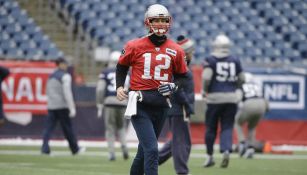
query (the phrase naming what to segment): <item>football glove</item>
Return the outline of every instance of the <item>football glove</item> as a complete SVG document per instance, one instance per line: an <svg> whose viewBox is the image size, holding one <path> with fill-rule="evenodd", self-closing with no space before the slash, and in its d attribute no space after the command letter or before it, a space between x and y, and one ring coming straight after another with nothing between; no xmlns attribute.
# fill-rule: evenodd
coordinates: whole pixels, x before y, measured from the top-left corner
<svg viewBox="0 0 307 175"><path fill-rule="evenodd" d="M102 116L104 105L102 104L97 104L97 118L101 118Z"/></svg>
<svg viewBox="0 0 307 175"><path fill-rule="evenodd" d="M174 83L165 82L161 82L161 84L158 88L158 92L164 96L168 96L174 93L177 89L178 88L176 84Z"/></svg>
<svg viewBox="0 0 307 175"><path fill-rule="evenodd" d="M69 116L70 118L74 118L76 115L76 109L75 108L71 108L70 110L69 108Z"/></svg>

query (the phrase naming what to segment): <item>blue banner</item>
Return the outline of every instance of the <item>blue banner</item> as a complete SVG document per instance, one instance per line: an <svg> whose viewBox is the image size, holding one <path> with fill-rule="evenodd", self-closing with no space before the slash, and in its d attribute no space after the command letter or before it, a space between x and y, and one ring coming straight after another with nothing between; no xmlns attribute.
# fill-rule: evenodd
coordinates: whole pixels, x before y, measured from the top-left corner
<svg viewBox="0 0 307 175"><path fill-rule="evenodd" d="M306 88L307 76L305 75L293 73L289 71L279 69L277 70L264 70L259 69L255 70L249 70L254 76L255 81L258 83L262 90L263 95L269 102L270 107L270 111L266 114L265 118L268 119L296 120L307 120L306 98Z"/></svg>

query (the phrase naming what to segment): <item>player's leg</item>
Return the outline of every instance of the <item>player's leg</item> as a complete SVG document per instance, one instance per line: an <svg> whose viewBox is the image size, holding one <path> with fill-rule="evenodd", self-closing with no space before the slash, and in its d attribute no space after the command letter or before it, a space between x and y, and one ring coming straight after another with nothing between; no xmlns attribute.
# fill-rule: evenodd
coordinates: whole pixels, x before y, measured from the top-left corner
<svg viewBox="0 0 307 175"><path fill-rule="evenodd" d="M143 167L144 169L145 174L156 175L158 172L158 148L157 139L152 119L152 114L154 111L145 105L139 104L138 105L137 109L138 113L136 116L132 116L131 121L136 132L139 142L139 146L136 157L135 158L131 167L130 175L143 175ZM141 147L142 149L139 148Z"/></svg>
<svg viewBox="0 0 307 175"><path fill-rule="evenodd" d="M109 154L109 159L110 161L114 161L116 159L115 152L115 140L116 122L116 112L117 108L111 107L105 107L104 113L105 131L105 135L107 142Z"/></svg>
<svg viewBox="0 0 307 175"><path fill-rule="evenodd" d="M42 146L41 151L43 154L49 154L50 152L49 141L52 135L54 129L56 125L57 119L55 115L56 115L54 111L48 110L48 114L45 120L45 128L43 132L43 142Z"/></svg>
<svg viewBox="0 0 307 175"><path fill-rule="evenodd" d="M165 142L163 146L159 151L159 165L160 165L167 161L172 155L171 146L172 148L172 139L168 140L166 143ZM171 127L172 127L172 123L171 119L172 120L170 116L168 119L170 126Z"/></svg>
<svg viewBox="0 0 307 175"><path fill-rule="evenodd" d="M239 142L238 147L238 152L240 156L241 157L242 157L246 150L246 140L243 128L243 126L246 121L246 117L247 113L245 109L245 107L243 104L242 108L240 108L236 114L235 119L235 127Z"/></svg>
<svg viewBox="0 0 307 175"><path fill-rule="evenodd" d="M255 150L254 146L256 142L255 136L256 134L256 128L260 120L264 115L266 106L265 107L265 103L263 103L263 100L259 99L253 99L251 100L250 101L250 112L251 110L250 116L248 119L247 127L248 127L247 145L248 147L246 152L244 155L245 158L253 158L253 157Z"/></svg>
<svg viewBox="0 0 307 175"><path fill-rule="evenodd" d="M168 141L164 143L163 147L159 150L159 165L160 165L167 161L172 155L171 149L172 145L172 140L168 140Z"/></svg>
<svg viewBox="0 0 307 175"><path fill-rule="evenodd" d="M140 174L142 166L146 175L158 175L158 145L157 140L160 133L163 127L164 122L166 118L168 109L139 103L137 109L138 115L131 117L131 121L133 125L140 144L143 149L138 149L137 154L132 165L130 173L132 175L138 175Z"/></svg>
<svg viewBox="0 0 307 175"><path fill-rule="evenodd" d="M265 103L262 99L253 99L249 101L250 111L250 116L247 121L248 125L247 124L248 130L248 139L247 139L249 144L252 145L255 143L255 131L258 124L261 118L264 116L266 108Z"/></svg>
<svg viewBox="0 0 307 175"><path fill-rule="evenodd" d="M233 129L235 117L237 110L237 106L236 104L228 103L229 104L224 104L224 109L222 114L221 112L221 119L220 117L221 127L220 146L220 152L223 153L223 157L221 165L222 168L224 168L228 167L229 159L229 155L232 151L232 147Z"/></svg>
<svg viewBox="0 0 307 175"><path fill-rule="evenodd" d="M130 175L144 175L144 153L142 145L139 142L137 152L135 157L132 163L130 170Z"/></svg>
<svg viewBox="0 0 307 175"><path fill-rule="evenodd" d="M128 147L127 149L126 134L126 128L124 115L125 109L123 108L117 108L117 112L115 117L116 117L117 124L116 125L119 140L121 144L122 154L123 152L123 157L124 159L128 159L129 158Z"/></svg>
<svg viewBox="0 0 307 175"><path fill-rule="evenodd" d="M205 140L207 151L207 157L208 155L206 162L204 163L204 167L210 167L214 165L215 163L213 159L213 155L214 149L213 150L215 140L216 138L218 123L218 111L221 105L215 104L208 104L206 112L205 121L206 131L205 136Z"/></svg>
<svg viewBox="0 0 307 175"><path fill-rule="evenodd" d="M172 128L173 138L172 149L174 165L177 174L187 174L189 173L188 162L191 150L190 126L188 122L184 121L183 116L175 116L171 118L173 122Z"/></svg>
<svg viewBox="0 0 307 175"><path fill-rule="evenodd" d="M69 116L69 110L67 109L62 109L64 110L60 110L57 112L58 118L60 122L64 135L67 140L69 144L70 149L72 153L73 154L74 154L78 153L79 149L78 142L77 144L77 139L74 132L71 120Z"/></svg>

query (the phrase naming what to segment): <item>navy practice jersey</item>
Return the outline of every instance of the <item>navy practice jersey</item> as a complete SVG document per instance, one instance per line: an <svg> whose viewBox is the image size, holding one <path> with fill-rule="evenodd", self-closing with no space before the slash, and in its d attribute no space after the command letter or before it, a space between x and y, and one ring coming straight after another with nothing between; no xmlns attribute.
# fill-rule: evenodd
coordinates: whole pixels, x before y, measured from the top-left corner
<svg viewBox="0 0 307 175"><path fill-rule="evenodd" d="M243 97L243 101L244 101L251 98L258 98L262 97L261 92L261 91L258 85L254 83L245 83L242 85Z"/></svg>
<svg viewBox="0 0 307 175"><path fill-rule="evenodd" d="M212 69L213 73L209 87L208 91L209 93L220 92L235 92L235 91L237 87L238 76L242 71L242 67L240 61L236 58L232 56L230 56L223 58L217 58L213 56L211 56L207 58L204 64L204 68L208 67Z"/></svg>
<svg viewBox="0 0 307 175"><path fill-rule="evenodd" d="M110 96L116 96L116 75L115 77L116 68L108 68L104 69L99 75L99 78L105 81L106 82L106 86L105 97Z"/></svg>

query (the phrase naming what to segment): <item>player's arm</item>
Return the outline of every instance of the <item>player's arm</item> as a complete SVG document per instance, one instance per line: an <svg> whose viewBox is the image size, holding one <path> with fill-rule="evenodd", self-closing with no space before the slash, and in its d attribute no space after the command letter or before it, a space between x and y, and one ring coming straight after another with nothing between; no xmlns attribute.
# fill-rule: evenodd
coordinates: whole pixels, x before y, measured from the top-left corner
<svg viewBox="0 0 307 175"><path fill-rule="evenodd" d="M183 73L181 74L174 74L174 83L179 87L177 88L181 88L185 80L186 81L188 77L188 74L187 73Z"/></svg>
<svg viewBox="0 0 307 175"><path fill-rule="evenodd" d="M104 107L104 103L103 105L105 94L104 96L106 89L106 81L102 79L99 79L97 83L96 90L96 105L98 113L97 114L97 115L99 119L102 115L102 112Z"/></svg>
<svg viewBox="0 0 307 175"><path fill-rule="evenodd" d="M240 88L241 88L245 81L245 74L242 67L241 62L238 60L237 59L236 66L238 68L236 68L238 75L237 87Z"/></svg>
<svg viewBox="0 0 307 175"><path fill-rule="evenodd" d="M241 88L245 81L245 76L243 71L239 73L238 78L237 84L238 88Z"/></svg>
<svg viewBox="0 0 307 175"><path fill-rule="evenodd" d="M203 90L206 94L207 93L209 89L209 85L210 85L213 74L213 70L209 67L205 67L202 74L203 86Z"/></svg>
<svg viewBox="0 0 307 175"><path fill-rule="evenodd" d="M76 113L76 109L73 97L71 84L72 82L71 77L72 76L67 73L63 76L62 80L63 84L63 87L64 97L68 105L69 111L70 111L69 116L71 117L75 117Z"/></svg>
<svg viewBox="0 0 307 175"><path fill-rule="evenodd" d="M179 50L179 52L175 62L175 66L173 76L174 81L173 82L165 83L161 84L158 88L159 93L163 95L164 96L168 96L177 91L178 88L181 88L182 84L187 80L188 76L187 72L188 70L187 66L184 60L185 56L184 52L183 50Z"/></svg>
<svg viewBox="0 0 307 175"><path fill-rule="evenodd" d="M187 80L188 76L188 74L187 73L183 73L181 74L174 74L174 81L172 82L162 83L158 88L159 93L163 95L164 96L168 96L172 94L182 87L183 83Z"/></svg>
<svg viewBox="0 0 307 175"><path fill-rule="evenodd" d="M124 89L125 82L127 74L128 74L129 66L122 65L118 63L116 67L116 86L117 96L118 100L122 101L123 100L127 98L128 98L127 92Z"/></svg>

